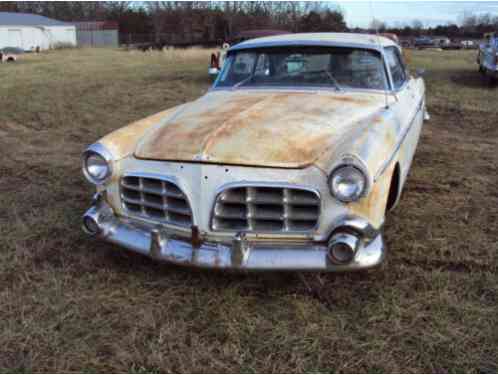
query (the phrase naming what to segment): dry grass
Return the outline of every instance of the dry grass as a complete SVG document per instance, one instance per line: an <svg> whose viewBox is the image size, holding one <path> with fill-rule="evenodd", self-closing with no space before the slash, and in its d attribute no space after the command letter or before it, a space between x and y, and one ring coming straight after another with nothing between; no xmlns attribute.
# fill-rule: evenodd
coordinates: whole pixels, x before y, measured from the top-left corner
<svg viewBox="0 0 498 375"><path fill-rule="evenodd" d="M81 176L78 156L86 144L129 122L201 95L210 85L206 74L210 51L157 52L147 53L83 49L28 56L17 64L3 64L0 82L0 199L0 370L10 372L126 371L145 372L297 372L438 372L498 372L498 180L497 176L498 154L498 88L487 88L478 76L471 52L415 52L411 57L413 66L427 67L428 98L433 120L425 127L401 204L386 222L386 237L390 252L388 263L381 269L365 273L338 275L261 274L241 275L194 271L160 264L84 237L80 229L80 217L89 204L92 189Z"/></svg>

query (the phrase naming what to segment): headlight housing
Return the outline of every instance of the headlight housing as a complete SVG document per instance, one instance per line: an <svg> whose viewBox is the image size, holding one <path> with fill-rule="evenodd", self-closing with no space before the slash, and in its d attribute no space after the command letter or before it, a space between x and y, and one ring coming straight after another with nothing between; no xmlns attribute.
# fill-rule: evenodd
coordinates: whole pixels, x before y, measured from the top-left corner
<svg viewBox="0 0 498 375"><path fill-rule="evenodd" d="M112 157L108 150L102 145L97 143L89 147L82 155L82 167L85 177L92 183L96 185L101 185L108 181L112 174Z"/></svg>
<svg viewBox="0 0 498 375"><path fill-rule="evenodd" d="M342 202L351 202L356 201L362 197L366 192L368 181L366 176L362 170L355 165L343 164L334 169L329 178L329 186L332 195Z"/></svg>

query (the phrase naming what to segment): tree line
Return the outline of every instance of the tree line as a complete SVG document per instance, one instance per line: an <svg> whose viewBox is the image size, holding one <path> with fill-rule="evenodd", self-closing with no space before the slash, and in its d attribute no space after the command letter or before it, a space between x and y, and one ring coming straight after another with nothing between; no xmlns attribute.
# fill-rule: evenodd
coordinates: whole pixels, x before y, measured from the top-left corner
<svg viewBox="0 0 498 375"><path fill-rule="evenodd" d="M459 26L455 23L448 23L444 25L440 25L427 27L421 20L414 19L410 24L391 26L381 20L373 19L369 26L370 31L376 30L383 32L393 33L401 37L418 37L423 35L434 36L445 36L451 38L482 38L484 33L494 32L498 32L498 17L490 13L481 13L475 14L471 13L467 13L463 15Z"/></svg>
<svg viewBox="0 0 498 375"><path fill-rule="evenodd" d="M373 20L368 30L356 28L350 30L346 24L342 9L330 2L256 1L225 1L191 2L173 1L151 2L82 2L78 1L58 2L43 1L23 2L8 2L0 2L0 11L33 13L64 21L117 21L120 33L128 35L152 35L156 42L180 40L185 42L204 41L218 42L228 40L236 33L244 30L267 29L295 32L371 31L390 32L402 37L414 37L422 35L443 35L451 38L462 37L480 38L484 32L498 31L498 17L490 14L465 14L459 25L455 24L440 25L435 27L424 27L423 21L415 20L410 24L393 26L378 20Z"/></svg>
<svg viewBox="0 0 498 375"><path fill-rule="evenodd" d="M62 2L0 2L0 11L33 13L64 21L101 21L110 20L118 22L120 34L152 34L160 38L165 34L176 35L196 35L211 40L227 40L233 35L243 30L269 29L293 32L316 32L347 31L347 26L341 9L333 4L326 2L300 2L284 1L280 2L264 1L231 1L191 2L173 1L151 2L83 2L74 1Z"/></svg>

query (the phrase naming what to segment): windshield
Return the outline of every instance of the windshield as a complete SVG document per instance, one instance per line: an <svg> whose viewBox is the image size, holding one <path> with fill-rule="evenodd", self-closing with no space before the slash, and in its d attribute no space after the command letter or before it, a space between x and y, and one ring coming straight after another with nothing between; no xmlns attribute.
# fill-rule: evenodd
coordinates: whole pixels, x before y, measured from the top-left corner
<svg viewBox="0 0 498 375"><path fill-rule="evenodd" d="M372 50L352 48L326 47L272 47L237 51L230 54L214 87L324 87L338 90L351 88L358 89L366 89L385 90L387 86L386 76L380 53Z"/></svg>

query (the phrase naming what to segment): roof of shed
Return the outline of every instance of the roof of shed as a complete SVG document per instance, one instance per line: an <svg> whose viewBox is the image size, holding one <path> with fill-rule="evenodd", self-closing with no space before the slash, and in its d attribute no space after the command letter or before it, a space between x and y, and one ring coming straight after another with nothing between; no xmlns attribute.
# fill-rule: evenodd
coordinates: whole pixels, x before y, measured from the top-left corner
<svg viewBox="0 0 498 375"><path fill-rule="evenodd" d="M52 19L42 16L34 14L25 13L7 12L0 12L0 26L72 26L72 24Z"/></svg>

